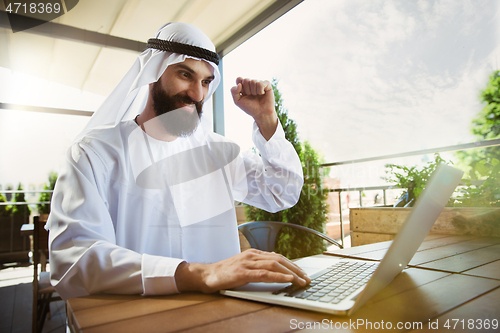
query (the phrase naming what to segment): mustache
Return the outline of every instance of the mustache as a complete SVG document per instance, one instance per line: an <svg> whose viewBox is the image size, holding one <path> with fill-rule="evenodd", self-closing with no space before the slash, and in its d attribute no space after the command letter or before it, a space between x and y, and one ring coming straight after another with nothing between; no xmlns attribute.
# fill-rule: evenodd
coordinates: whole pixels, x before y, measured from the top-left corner
<svg viewBox="0 0 500 333"><path fill-rule="evenodd" d="M195 105L198 115L200 117L202 112L204 101L203 99L199 101L195 101L184 92L178 93L174 95L168 95L161 87L160 83L158 81L153 84L153 107L155 108L157 115L160 115L178 108L180 104L189 105Z"/></svg>
<svg viewBox="0 0 500 333"><path fill-rule="evenodd" d="M188 96L186 95L181 95L179 94L174 96L174 99L183 104L188 105L194 104L199 113L200 112L204 101L203 100L199 101L195 101Z"/></svg>

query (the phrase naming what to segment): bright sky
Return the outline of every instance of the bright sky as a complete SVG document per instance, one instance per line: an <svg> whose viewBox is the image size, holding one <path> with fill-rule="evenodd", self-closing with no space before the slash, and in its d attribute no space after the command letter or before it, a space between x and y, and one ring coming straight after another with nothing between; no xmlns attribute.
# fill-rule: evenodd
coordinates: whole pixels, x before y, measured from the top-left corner
<svg viewBox="0 0 500 333"><path fill-rule="evenodd" d="M483 106L478 101L479 90L484 88L489 75L500 64L500 3L496 1L343 1L316 0L304 2L258 35L224 58L224 84L229 87L239 75L269 79L276 76L291 118L297 122L300 140L307 140L323 153L327 163L452 145L474 141L469 131L471 120ZM343 180L345 186L367 186L366 178L376 178L385 163L381 162L374 166L360 165L357 171L340 168L332 175L345 178L349 175L357 180ZM243 134L238 121L238 111L226 104L227 136L236 139ZM418 163L420 158L385 161L393 163ZM252 144L239 142L243 146Z"/></svg>
<svg viewBox="0 0 500 333"><path fill-rule="evenodd" d="M326 163L444 146L474 141L469 132L470 121L482 107L478 100L479 90L485 87L489 74L500 66L500 2L494 0L402 1L307 0L224 58L224 80L226 123L226 135L248 150L251 146L251 119L233 106L229 91L237 76L265 79L277 78L290 117L297 122L300 139L309 141L323 154ZM0 185L39 184L45 181L50 170L58 170L62 162L62 155L73 138L83 127L88 118L83 117L0 110ZM102 97L27 76L0 69L0 102L95 110L102 101ZM337 168L332 175L341 178L344 186L372 185L379 180L383 162L370 166L362 165L355 169ZM420 162L420 158L401 160L407 163Z"/></svg>

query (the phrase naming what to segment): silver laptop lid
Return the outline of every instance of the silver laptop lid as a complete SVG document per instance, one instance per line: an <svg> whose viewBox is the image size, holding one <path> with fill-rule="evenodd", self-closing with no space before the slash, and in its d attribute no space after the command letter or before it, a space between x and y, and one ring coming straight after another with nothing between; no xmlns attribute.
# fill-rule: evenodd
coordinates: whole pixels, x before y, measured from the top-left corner
<svg viewBox="0 0 500 333"><path fill-rule="evenodd" d="M435 221L446 204L460 180L463 172L443 164L439 166L433 174L426 187L418 199L416 205L412 210L382 261L367 284L339 303L333 304L291 297L286 297L283 293L272 294L290 284L275 284L253 283L231 290L222 290L221 293L229 296L317 311L341 315L350 315L391 282L407 265L432 227ZM312 274L311 279L323 270L336 264L340 258L336 257L326 258L307 257L297 261L298 266L314 268L317 274Z"/></svg>
<svg viewBox="0 0 500 333"><path fill-rule="evenodd" d="M348 313L352 313L387 285L406 267L429 232L438 217L446 205L462 177L463 171L441 163L431 176L424 190L420 195L415 206L411 211L380 264L378 268L364 289L358 296L353 307Z"/></svg>

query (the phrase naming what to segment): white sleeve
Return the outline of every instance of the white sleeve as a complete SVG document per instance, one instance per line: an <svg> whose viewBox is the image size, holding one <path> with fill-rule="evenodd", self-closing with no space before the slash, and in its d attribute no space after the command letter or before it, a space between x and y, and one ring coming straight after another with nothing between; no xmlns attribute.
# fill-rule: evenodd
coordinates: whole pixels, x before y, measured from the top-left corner
<svg viewBox="0 0 500 333"><path fill-rule="evenodd" d="M303 184L303 174L300 160L296 152L291 143L286 140L284 132L280 122L278 123L277 128L273 136L267 141L262 135L256 123L253 124L253 141L259 151L261 156L254 154L247 154L243 160L246 177L244 180L240 177L236 177L237 181L233 188L234 199L273 213L291 207L297 203L299 199Z"/></svg>
<svg viewBox="0 0 500 333"><path fill-rule="evenodd" d="M63 299L98 293L137 294L153 295L177 293L174 276L177 266L184 260L141 254L116 245L115 228L109 213L106 198L106 192L109 188L105 166L93 152L84 150L76 144L68 150L66 166L58 177L51 204L51 212L47 226L49 230L49 240L51 283Z"/></svg>

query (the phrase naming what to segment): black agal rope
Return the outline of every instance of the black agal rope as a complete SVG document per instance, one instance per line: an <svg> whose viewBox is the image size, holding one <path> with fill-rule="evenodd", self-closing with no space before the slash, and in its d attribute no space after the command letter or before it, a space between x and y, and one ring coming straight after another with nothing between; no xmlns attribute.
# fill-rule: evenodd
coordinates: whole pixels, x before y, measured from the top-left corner
<svg viewBox="0 0 500 333"><path fill-rule="evenodd" d="M160 39L152 38L148 40L147 48L159 49L158 50L171 52L183 54L199 58L201 58L219 65L219 57L217 53L208 50L203 48L182 43L174 42Z"/></svg>

